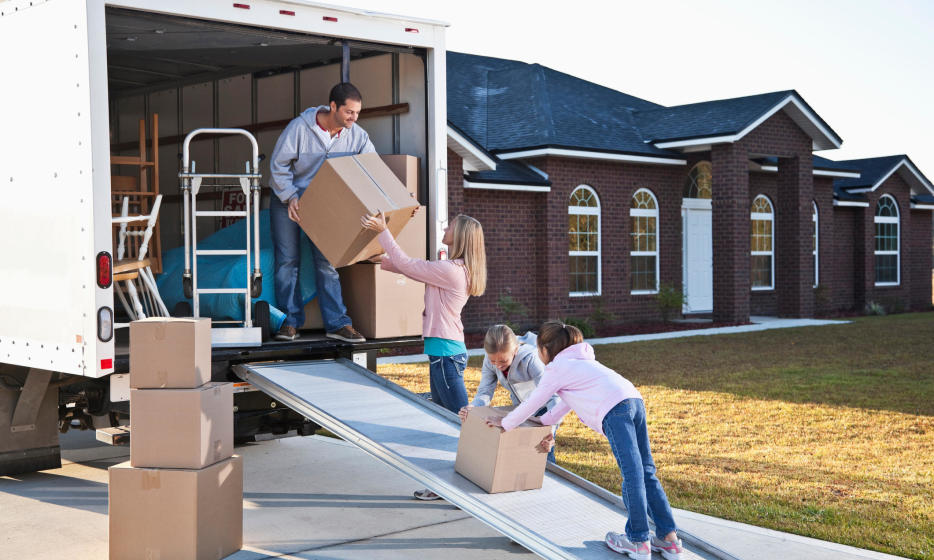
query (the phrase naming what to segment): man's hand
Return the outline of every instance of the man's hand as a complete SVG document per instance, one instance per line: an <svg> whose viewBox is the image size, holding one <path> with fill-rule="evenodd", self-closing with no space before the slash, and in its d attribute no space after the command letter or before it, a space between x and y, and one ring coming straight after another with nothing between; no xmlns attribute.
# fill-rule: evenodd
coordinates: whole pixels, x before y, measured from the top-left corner
<svg viewBox="0 0 934 560"><path fill-rule="evenodd" d="M502 431L503 430L502 425L502 419L498 417L486 417L486 424L491 427L495 427L498 428Z"/></svg>
<svg viewBox="0 0 934 560"><path fill-rule="evenodd" d="M461 423L465 422L467 418L470 409L475 408L471 405L467 405L467 406L461 408L458 413Z"/></svg>
<svg viewBox="0 0 934 560"><path fill-rule="evenodd" d="M294 197L289 200L288 205L288 215L291 220L297 223L300 223L299 206L297 197Z"/></svg>
<svg viewBox="0 0 934 560"><path fill-rule="evenodd" d="M365 215L361 218L361 225L366 229L380 233L385 230L387 226L384 213L381 210L377 215L373 216Z"/></svg>
<svg viewBox="0 0 934 560"><path fill-rule="evenodd" d="M411 216L411 218L414 218L418 212L420 206L416 206L413 210Z"/></svg>
<svg viewBox="0 0 934 560"><path fill-rule="evenodd" d="M554 436L553 434L549 434L543 438L540 443L536 446L536 450L537 450L541 453L549 453L554 446L555 445Z"/></svg>

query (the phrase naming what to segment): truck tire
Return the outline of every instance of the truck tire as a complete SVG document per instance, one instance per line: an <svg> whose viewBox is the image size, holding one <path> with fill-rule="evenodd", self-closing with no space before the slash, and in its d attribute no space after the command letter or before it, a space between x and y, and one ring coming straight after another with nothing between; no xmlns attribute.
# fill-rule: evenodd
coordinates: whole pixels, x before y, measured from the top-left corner
<svg viewBox="0 0 934 560"><path fill-rule="evenodd" d="M272 332L271 317L269 303L265 301L257 301L254 306L254 311L253 320L254 326L261 329L261 338L263 342L267 342L271 338Z"/></svg>

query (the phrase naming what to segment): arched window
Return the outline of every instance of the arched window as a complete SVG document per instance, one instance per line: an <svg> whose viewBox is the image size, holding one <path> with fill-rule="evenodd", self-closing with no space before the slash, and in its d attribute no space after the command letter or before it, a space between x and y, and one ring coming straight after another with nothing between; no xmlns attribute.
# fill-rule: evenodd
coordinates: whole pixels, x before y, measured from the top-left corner
<svg viewBox="0 0 934 560"><path fill-rule="evenodd" d="M883 195L878 201L874 219L875 225L875 285L898 285L900 281L900 236L899 211L895 199L889 195Z"/></svg>
<svg viewBox="0 0 934 560"><path fill-rule="evenodd" d="M813 208L812 211L813 233L813 242L812 249L814 269L814 279L813 286L816 288L819 284L819 222L818 207L816 202L812 201Z"/></svg>
<svg viewBox="0 0 934 560"><path fill-rule="evenodd" d="M596 192L588 186L582 184L572 192L569 203L569 266L570 296L578 296L599 295L601 290L600 261L600 205Z"/></svg>
<svg viewBox="0 0 934 560"><path fill-rule="evenodd" d="M774 257L773 244L774 232L773 227L774 217L772 204L766 196L760 195L754 199L751 209L751 286L753 290L774 289Z"/></svg>
<svg viewBox="0 0 934 560"><path fill-rule="evenodd" d="M658 289L659 266L658 251L658 205L655 196L648 189L638 189L632 198L630 212L631 254L631 289L633 293L655 293Z"/></svg>
<svg viewBox="0 0 934 560"><path fill-rule="evenodd" d="M703 161L694 166L690 172L684 185L683 194L683 198L712 199L712 168L709 162Z"/></svg>

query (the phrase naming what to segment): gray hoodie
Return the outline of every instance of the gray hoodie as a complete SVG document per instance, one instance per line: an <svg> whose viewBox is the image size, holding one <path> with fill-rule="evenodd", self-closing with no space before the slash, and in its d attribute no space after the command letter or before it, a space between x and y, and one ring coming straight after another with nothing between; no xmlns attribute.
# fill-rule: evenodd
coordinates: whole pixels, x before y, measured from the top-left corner
<svg viewBox="0 0 934 560"><path fill-rule="evenodd" d="M508 372L508 377L503 375L502 371L492 364L487 356L484 357L481 373L481 379L475 397L470 404L474 406L488 406L494 394L497 384L502 385L508 392L514 405L518 406L528 398L538 385L544 370L544 366L538 356L537 348L534 344L520 344ZM550 410L560 400L555 395L545 405Z"/></svg>
<svg viewBox="0 0 934 560"><path fill-rule="evenodd" d="M307 109L289 123L279 137L272 153L270 164L272 179L271 185L276 195L283 203L287 203L293 197L300 197L325 160L329 158L372 152L376 151L365 130L355 123L351 128L342 130L338 137L328 149L312 128L317 126L316 116L319 111L329 111L329 107L324 105Z"/></svg>

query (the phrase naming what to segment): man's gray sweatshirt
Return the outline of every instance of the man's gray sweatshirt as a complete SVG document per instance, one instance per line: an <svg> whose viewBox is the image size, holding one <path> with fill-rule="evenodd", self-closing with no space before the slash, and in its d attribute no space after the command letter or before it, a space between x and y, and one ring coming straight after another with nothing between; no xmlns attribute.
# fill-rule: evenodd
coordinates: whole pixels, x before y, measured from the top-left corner
<svg viewBox="0 0 934 560"><path fill-rule="evenodd" d="M329 111L329 106L320 106L307 109L289 123L278 139L272 154L270 165L272 180L271 185L276 195L283 203L287 203L293 197L300 197L325 160L329 158L372 152L376 151L365 130L355 123L350 129L344 129L328 149L313 129L317 126L316 116L319 111Z"/></svg>

